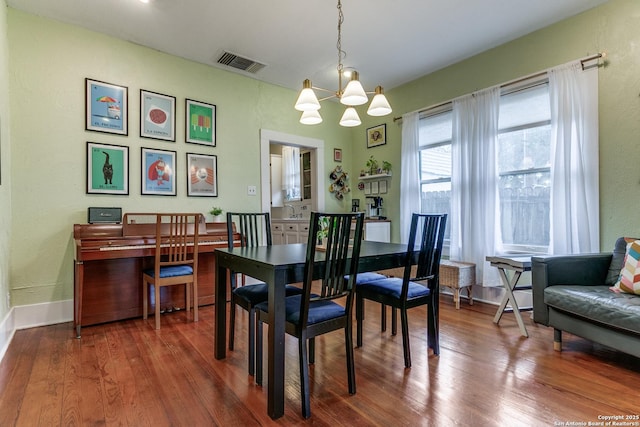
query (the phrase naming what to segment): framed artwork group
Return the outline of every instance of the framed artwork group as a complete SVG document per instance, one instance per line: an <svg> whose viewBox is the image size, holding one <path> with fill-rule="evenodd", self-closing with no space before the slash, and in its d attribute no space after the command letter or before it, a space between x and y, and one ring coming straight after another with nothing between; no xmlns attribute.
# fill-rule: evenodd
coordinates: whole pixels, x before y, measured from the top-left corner
<svg viewBox="0 0 640 427"><path fill-rule="evenodd" d="M128 87L87 78L85 82L85 130L128 136ZM86 153L86 193L94 194L129 195L129 146L92 142L87 142ZM176 143L176 97L140 88L140 138ZM177 151L151 147L142 147L140 169L141 195L176 196L177 168ZM185 99L185 143L216 147L216 105L191 99ZM186 171L187 195L197 197L218 197L217 156L209 154L186 153Z"/></svg>

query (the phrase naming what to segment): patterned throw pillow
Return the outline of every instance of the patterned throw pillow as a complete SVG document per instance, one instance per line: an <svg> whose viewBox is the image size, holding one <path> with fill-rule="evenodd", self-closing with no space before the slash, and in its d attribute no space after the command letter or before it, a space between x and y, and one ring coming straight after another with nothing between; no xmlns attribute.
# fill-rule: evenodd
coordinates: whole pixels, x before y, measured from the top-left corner
<svg viewBox="0 0 640 427"><path fill-rule="evenodd" d="M613 287L614 291L630 293L640 295L640 240L633 240L635 241L628 242L625 256L621 272L618 280Z"/></svg>

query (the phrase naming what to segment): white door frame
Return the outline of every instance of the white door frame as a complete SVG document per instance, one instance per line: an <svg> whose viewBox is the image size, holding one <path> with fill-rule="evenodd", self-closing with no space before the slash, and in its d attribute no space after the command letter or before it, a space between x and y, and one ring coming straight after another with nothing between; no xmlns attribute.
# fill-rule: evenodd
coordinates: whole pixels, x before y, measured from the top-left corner
<svg viewBox="0 0 640 427"><path fill-rule="evenodd" d="M315 181L315 191L316 201L315 208L319 211L324 211L325 203L325 195L322 187L325 181L324 176L324 141L322 140L289 134L264 129L260 129L260 159L261 169L260 173L261 187L261 212L270 212L271 206L270 171L270 144L278 144L296 146L303 148L315 149L316 154Z"/></svg>

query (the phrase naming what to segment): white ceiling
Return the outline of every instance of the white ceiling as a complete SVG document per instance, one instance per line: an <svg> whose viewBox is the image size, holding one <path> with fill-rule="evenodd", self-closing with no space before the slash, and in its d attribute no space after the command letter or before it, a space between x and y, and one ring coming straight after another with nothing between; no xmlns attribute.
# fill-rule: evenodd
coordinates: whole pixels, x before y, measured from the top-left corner
<svg viewBox="0 0 640 427"><path fill-rule="evenodd" d="M136 0L7 0L10 7L90 29L191 60L233 71L237 70L216 64L221 52L228 51L267 65L256 74L236 71L254 78L298 90L305 78L310 78L314 85L337 90L337 0L151 0L148 5ZM346 53L343 66L357 69L365 89L371 90L380 83L387 90L486 50L606 2L599 0L343 0L342 48Z"/></svg>

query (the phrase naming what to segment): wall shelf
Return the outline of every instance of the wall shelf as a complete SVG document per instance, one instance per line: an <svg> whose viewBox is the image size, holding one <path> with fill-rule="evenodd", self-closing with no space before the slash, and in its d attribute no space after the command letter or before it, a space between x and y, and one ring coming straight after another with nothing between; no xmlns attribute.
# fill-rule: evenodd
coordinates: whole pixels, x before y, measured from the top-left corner
<svg viewBox="0 0 640 427"><path fill-rule="evenodd" d="M371 180L378 179L389 178L393 175L382 173L384 174L367 175L358 177L359 180Z"/></svg>

